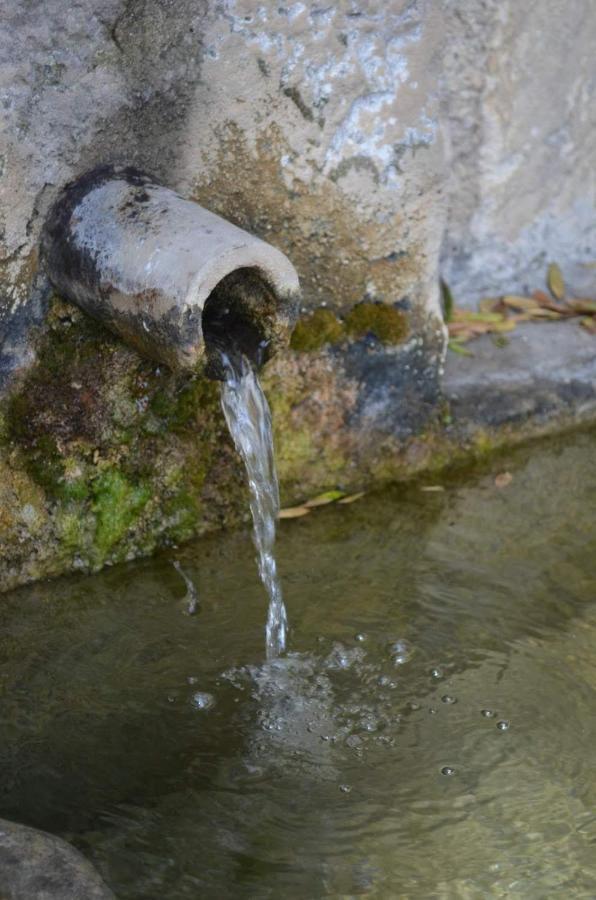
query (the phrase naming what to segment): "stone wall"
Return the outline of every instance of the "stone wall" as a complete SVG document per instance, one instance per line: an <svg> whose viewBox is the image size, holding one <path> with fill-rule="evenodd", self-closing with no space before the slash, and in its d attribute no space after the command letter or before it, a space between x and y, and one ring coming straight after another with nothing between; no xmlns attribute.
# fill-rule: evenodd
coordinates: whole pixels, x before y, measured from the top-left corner
<svg viewBox="0 0 596 900"><path fill-rule="evenodd" d="M2 586L72 568L88 569L153 550L242 516L241 478L221 426L215 387L201 379L180 379L148 363L51 294L37 257L40 229L50 204L66 181L103 162L130 162L286 251L299 271L304 291L303 309L291 350L271 363L264 377L274 411L284 498L287 502L333 484L352 486L392 479L447 461L455 444L440 431L451 420L440 385L446 339L437 295L440 270L464 305L484 294L540 285L548 259L589 280L596 270L580 266L596 259L593 173L596 15L589 0L525 5L508 0L387 0L274 3L224 0L11 0L0 33L0 86L4 116L0 152L0 430Z"/></svg>

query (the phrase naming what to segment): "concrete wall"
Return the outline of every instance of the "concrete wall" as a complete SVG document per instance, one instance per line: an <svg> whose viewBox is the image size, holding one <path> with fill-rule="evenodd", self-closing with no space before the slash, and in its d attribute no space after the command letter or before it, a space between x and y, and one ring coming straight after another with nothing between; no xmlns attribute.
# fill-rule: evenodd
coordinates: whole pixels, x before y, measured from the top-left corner
<svg viewBox="0 0 596 900"><path fill-rule="evenodd" d="M0 36L0 82L3 100L0 194L3 333L9 344L21 342L14 315L32 304L31 287L40 222L54 194L66 180L101 161L132 161L287 250L302 274L307 304L328 303L343 310L362 298L398 301L436 313L438 265L463 301L539 279L546 261L555 257L563 266L592 259L596 251L593 162L596 145L596 13L590 0L525 4L495 0L386 0L273 3L244 0L52 0L42 3L14 0L7 7Z"/></svg>

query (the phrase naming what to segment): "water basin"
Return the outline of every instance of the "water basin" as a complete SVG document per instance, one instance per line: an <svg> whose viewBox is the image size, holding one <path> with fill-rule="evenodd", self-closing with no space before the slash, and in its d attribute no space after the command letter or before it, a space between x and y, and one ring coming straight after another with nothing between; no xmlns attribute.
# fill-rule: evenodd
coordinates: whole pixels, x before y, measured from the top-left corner
<svg viewBox="0 0 596 900"><path fill-rule="evenodd" d="M444 491L423 491L437 479L368 496L352 505L323 508L304 518L280 524L277 551L292 628L286 657L265 662L263 631L267 603L255 567L249 530L214 536L152 560L116 568L91 578L73 577L14 591L0 602L2 649L0 669L0 815L55 832L73 842L95 865L121 900L181 900L185 898L512 898L587 898L596 896L596 780L593 775L596 711L596 434L579 435L532 447L440 482ZM197 613L188 615L188 591L174 560L197 587Z"/></svg>

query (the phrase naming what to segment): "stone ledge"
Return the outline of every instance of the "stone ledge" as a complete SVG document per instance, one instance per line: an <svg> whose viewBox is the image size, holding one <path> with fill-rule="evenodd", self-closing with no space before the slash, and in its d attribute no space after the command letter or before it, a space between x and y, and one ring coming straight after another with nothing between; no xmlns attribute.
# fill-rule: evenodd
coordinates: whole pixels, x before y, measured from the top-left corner
<svg viewBox="0 0 596 900"><path fill-rule="evenodd" d="M552 323L522 325L509 335L506 346L499 346L487 335L467 345L474 356L466 358L449 352L446 364L443 388L454 426L469 432L480 429L527 428L537 433L559 430L567 425L584 423L596 419L596 339L582 328L577 320Z"/></svg>

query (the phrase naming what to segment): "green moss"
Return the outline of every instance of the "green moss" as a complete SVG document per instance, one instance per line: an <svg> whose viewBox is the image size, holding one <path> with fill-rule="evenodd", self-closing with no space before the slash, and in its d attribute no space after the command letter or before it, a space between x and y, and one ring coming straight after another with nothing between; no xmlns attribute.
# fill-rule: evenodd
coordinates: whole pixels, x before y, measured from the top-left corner
<svg viewBox="0 0 596 900"><path fill-rule="evenodd" d="M93 492L94 496L93 511L97 519L94 544L100 561L105 559L139 517L151 495L150 487L145 484L132 484L115 468L102 473L93 483Z"/></svg>
<svg viewBox="0 0 596 900"><path fill-rule="evenodd" d="M406 336L408 331L406 315L392 306L381 303L364 302L354 306L347 316L345 322L346 330L350 336L357 338L369 333L373 335L384 344L397 344L402 342Z"/></svg>
<svg viewBox="0 0 596 900"><path fill-rule="evenodd" d="M345 338L343 324L331 310L319 308L308 316L299 320L295 327L291 337L290 345L293 350L304 352L314 351L328 344L336 343Z"/></svg>

